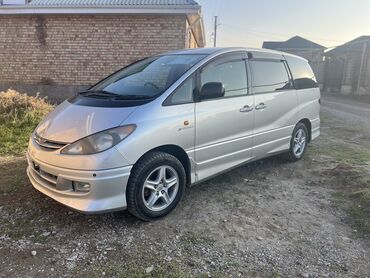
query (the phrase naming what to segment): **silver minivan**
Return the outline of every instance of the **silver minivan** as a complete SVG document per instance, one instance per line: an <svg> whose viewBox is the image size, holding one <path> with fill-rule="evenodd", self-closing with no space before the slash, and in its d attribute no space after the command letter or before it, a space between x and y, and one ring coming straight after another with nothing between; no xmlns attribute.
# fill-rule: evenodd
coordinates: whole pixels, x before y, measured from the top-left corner
<svg viewBox="0 0 370 278"><path fill-rule="evenodd" d="M164 216L174 209L184 194L186 188L245 163L282 153L291 161L300 160L305 153L308 143L320 135L320 91L311 67L305 59L289 54L265 50L237 48L213 48L184 50L146 58L120 70L83 92L63 102L40 123L31 137L27 154L29 179L35 188L55 200L73 209L86 213L98 213L126 209L143 220L151 220Z"/></svg>

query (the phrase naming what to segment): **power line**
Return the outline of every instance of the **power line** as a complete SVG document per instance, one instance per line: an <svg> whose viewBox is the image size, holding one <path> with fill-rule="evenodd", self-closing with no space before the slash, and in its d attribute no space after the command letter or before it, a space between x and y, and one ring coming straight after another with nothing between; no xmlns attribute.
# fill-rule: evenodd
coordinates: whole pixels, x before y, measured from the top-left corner
<svg viewBox="0 0 370 278"><path fill-rule="evenodd" d="M216 11L215 15L218 16L219 16L219 12L221 8L221 6L223 2L220 0L218 0L216 7L217 7L216 10Z"/></svg>
<svg viewBox="0 0 370 278"><path fill-rule="evenodd" d="M287 37L287 36L291 36L291 34L285 34L279 33L281 34L263 31L262 31L255 29L246 28L239 26L228 24L223 23L224 28L225 27L232 28L233 30L237 29L242 30L245 32L253 33L258 36L263 37L264 37L263 34L270 35L268 36L273 36L279 39L283 39ZM331 42L337 42L344 43L346 42L342 40L328 39L321 38L315 37L311 37L312 39L317 40Z"/></svg>
<svg viewBox="0 0 370 278"><path fill-rule="evenodd" d="M279 34L270 32L262 31L255 29L246 28L239 26L228 24L222 23L222 26L225 27L232 28L233 30L237 29L241 30L241 29L245 32L253 34L254 36L265 37L263 34L269 35L272 36L279 37L279 39L287 39L285 38L292 35L290 34ZM325 48L328 50L333 49L343 45L349 46L352 45L364 43L370 41L370 39L358 41L356 42L347 42L342 40L338 40L332 39L331 40L327 39L314 37L309 37L315 40L318 40L330 42L338 42L342 43L339 45L335 45L328 47ZM217 37L218 28L221 24L218 23L218 16L215 16L214 28L215 32L213 35L214 36L216 32L216 41ZM244 40L237 43L245 43L246 45L246 40L244 41ZM217 46L217 41L215 43L215 39L214 41L214 45L216 44ZM219 4L218 11L220 7L220 5ZM310 52L312 51L308 51L306 52ZM217 3L221 4L220 2Z"/></svg>
<svg viewBox="0 0 370 278"><path fill-rule="evenodd" d="M327 51L344 45L348 46L352 45L361 44L365 42L369 42L370 40L370 39L365 39L367 40L362 40L355 42L348 42L340 40L326 40L329 41L334 41L341 42L343 43L339 45L335 45L327 47L326 48ZM245 29L246 31L246 33L250 33L256 36L256 35L260 37L264 37L263 35L259 34L254 34L257 33L263 33L263 32L248 30L249 29ZM290 36L292 35L287 35L283 37L287 38L285 37ZM226 24L222 24L222 26L227 26ZM279 38L283 39L284 38L282 37ZM310 52L311 50L307 51ZM315 39L314 37L313 39ZM240 42L242 42L241 40ZM244 44L244 41L243 42Z"/></svg>

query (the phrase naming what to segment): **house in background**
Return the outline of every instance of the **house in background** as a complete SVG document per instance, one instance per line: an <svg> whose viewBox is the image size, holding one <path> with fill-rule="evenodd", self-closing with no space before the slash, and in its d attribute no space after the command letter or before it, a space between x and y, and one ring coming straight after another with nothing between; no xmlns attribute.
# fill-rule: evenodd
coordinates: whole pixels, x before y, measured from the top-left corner
<svg viewBox="0 0 370 278"><path fill-rule="evenodd" d="M91 84L95 83L102 78L134 61L147 56L176 49L203 47L205 43L205 39L201 7L193 0L55 0L0 0L0 91L12 87L21 91L47 93L53 100L60 100Z"/></svg>
<svg viewBox="0 0 370 278"><path fill-rule="evenodd" d="M296 36L286 41L268 41L264 42L262 47L268 49L286 52L302 57L306 59L310 62L311 66L312 67L319 82L322 83L323 77L323 59L326 48L323 46L303 38L299 36Z"/></svg>
<svg viewBox="0 0 370 278"><path fill-rule="evenodd" d="M346 94L356 94L361 95L366 94L370 94L370 36L363 36L358 38L333 49L325 53L325 63L324 86L324 90L334 92L338 92Z"/></svg>

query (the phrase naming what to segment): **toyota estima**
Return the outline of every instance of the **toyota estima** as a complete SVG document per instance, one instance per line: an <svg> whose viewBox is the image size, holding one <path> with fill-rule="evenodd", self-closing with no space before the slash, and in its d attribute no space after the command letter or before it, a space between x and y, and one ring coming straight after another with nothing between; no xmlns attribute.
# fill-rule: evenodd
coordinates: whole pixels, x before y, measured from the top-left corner
<svg viewBox="0 0 370 278"><path fill-rule="evenodd" d="M284 153L292 161L300 160L305 153L308 143L320 135L320 92L313 72L306 60L289 54L264 50L235 48L219 49L206 49L184 50L146 58L118 71L85 91L62 103L39 124L29 141L28 158L28 175L35 188L66 206L85 213L98 213L128 208L131 213L144 220L156 219L167 214L175 208L187 188L239 165L269 156Z"/></svg>

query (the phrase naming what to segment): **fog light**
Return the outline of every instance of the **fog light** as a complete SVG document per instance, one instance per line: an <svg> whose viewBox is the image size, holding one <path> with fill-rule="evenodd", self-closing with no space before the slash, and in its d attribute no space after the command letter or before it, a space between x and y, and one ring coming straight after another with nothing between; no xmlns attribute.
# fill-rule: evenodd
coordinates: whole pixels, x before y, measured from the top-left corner
<svg viewBox="0 0 370 278"><path fill-rule="evenodd" d="M73 185L74 191L79 192L89 192L90 190L90 184L81 182L73 182Z"/></svg>

